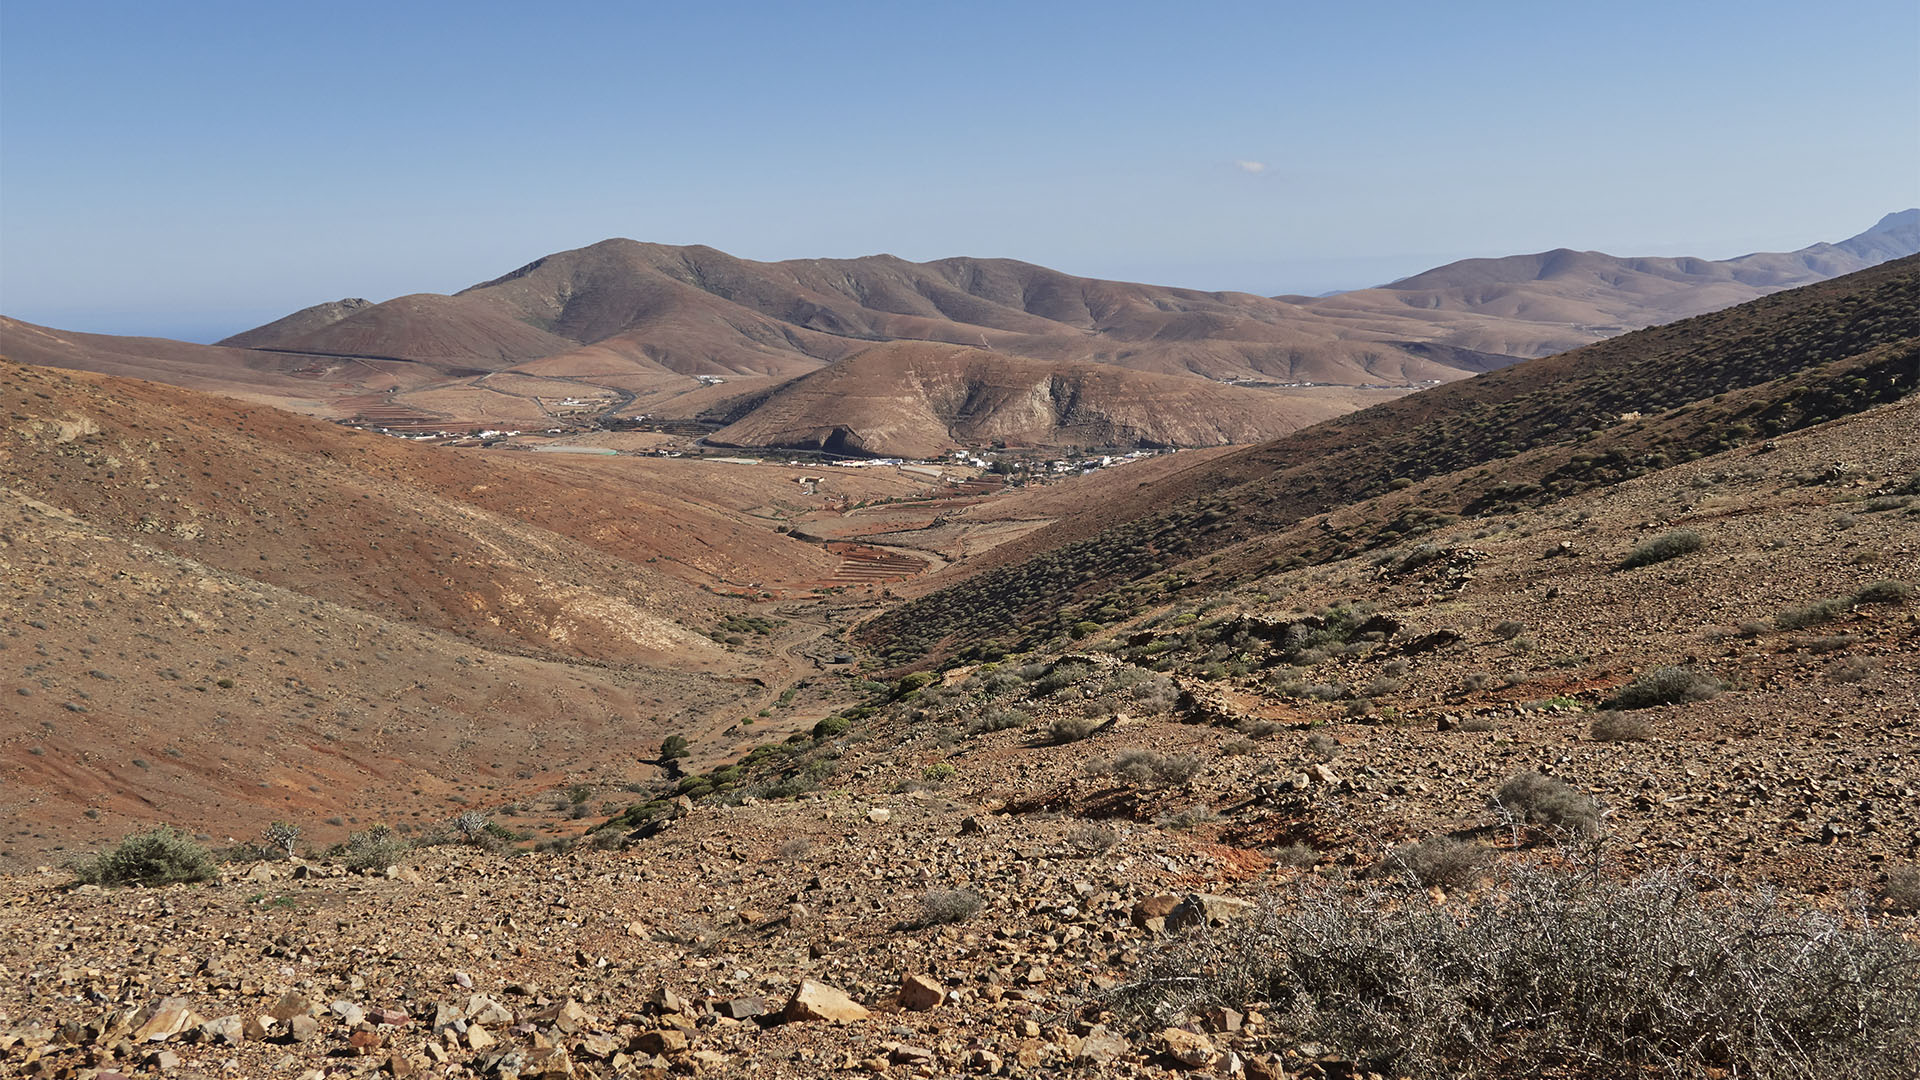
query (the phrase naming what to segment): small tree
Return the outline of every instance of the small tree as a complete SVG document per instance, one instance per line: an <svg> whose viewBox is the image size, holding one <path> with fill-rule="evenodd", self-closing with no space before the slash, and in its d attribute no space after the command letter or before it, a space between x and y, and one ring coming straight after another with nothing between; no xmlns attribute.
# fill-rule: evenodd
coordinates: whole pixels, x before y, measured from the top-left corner
<svg viewBox="0 0 1920 1080"><path fill-rule="evenodd" d="M678 734L667 736L660 746L659 757L661 761L673 761L686 757L690 752L690 744L686 737Z"/></svg>
<svg viewBox="0 0 1920 1080"><path fill-rule="evenodd" d="M482 844L489 836L489 818L484 813L469 810L453 818L450 824L451 829L463 842L471 844Z"/></svg>
<svg viewBox="0 0 1920 1080"><path fill-rule="evenodd" d="M262 830L262 843L270 850L277 850L284 853L284 857L290 859L295 856L297 844L301 835L301 829L297 825L281 821L274 821Z"/></svg>

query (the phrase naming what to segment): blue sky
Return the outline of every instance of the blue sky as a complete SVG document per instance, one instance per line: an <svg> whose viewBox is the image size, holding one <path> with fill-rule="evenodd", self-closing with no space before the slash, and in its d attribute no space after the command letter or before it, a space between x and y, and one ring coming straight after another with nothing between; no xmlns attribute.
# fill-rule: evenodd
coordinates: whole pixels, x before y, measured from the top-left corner
<svg viewBox="0 0 1920 1080"><path fill-rule="evenodd" d="M1898 2L1430 3L997 3L258 3L6 0L0 7L0 312L69 329L213 339L323 299L458 290L545 254L611 237L709 245L754 259L873 254L1009 256L1083 274L1212 289L1314 292L1381 282L1456 258L1565 247L1716 258L1843 238L1920 199L1920 4Z"/></svg>

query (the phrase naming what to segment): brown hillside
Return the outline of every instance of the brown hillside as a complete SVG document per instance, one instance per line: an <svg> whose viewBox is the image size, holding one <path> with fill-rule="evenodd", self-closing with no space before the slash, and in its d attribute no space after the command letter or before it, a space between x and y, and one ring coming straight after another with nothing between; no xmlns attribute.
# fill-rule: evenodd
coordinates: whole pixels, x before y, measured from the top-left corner
<svg viewBox="0 0 1920 1080"><path fill-rule="evenodd" d="M856 454L926 458L963 446L1054 447L1130 447L1207 446L1256 441L1347 411L1340 402L1282 397L1277 394L1093 364L1052 364L956 346L894 344L871 348L823 370L785 384L740 419L707 438L716 445L788 447Z"/></svg>
<svg viewBox="0 0 1920 1080"><path fill-rule="evenodd" d="M1694 258L1630 258L1560 249L1535 254L1455 262L1375 289L1358 290L1302 303L1319 315L1397 327L1404 318L1417 319L1428 328L1418 339L1536 358L1623 332L1722 309L1774 292L1826 280L1920 252L1920 210L1887 215L1871 229L1838 244L1822 243L1789 253L1757 253L1718 262Z"/></svg>
<svg viewBox="0 0 1920 1080"><path fill-rule="evenodd" d="M870 641L886 640L899 660L954 632L973 641L1022 625L1029 636L1057 631L1074 618L1067 606L1076 595L1101 598L1103 589L1428 478L1456 476L1452 497L1356 535L1330 531L1321 543L1329 551L1388 544L1434 518L1496 512L1513 503L1533 504L1847 413L1910 393L1920 375L1920 345L1912 313L1920 309L1920 257L1910 257L1830 282L1781 293L1722 312L1639 332L1385 403L1231 455L1028 535L950 573L980 575L891 611L870 625ZM1538 470L1518 471L1510 460L1532 451ZM1037 629L1029 620L1038 609L1055 612L1051 625Z"/></svg>

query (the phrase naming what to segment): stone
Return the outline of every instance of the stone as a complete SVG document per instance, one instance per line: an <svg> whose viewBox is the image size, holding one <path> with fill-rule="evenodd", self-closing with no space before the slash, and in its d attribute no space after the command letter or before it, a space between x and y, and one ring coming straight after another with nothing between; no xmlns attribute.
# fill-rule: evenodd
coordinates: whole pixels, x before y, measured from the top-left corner
<svg viewBox="0 0 1920 1080"><path fill-rule="evenodd" d="M1272 1059L1255 1057L1248 1059L1245 1064L1245 1077L1249 1080L1289 1080L1286 1071L1282 1063L1276 1058Z"/></svg>
<svg viewBox="0 0 1920 1080"><path fill-rule="evenodd" d="M658 1013L683 1013L687 1011L685 1002L676 993L664 987L660 987L647 999L647 1004L651 1011Z"/></svg>
<svg viewBox="0 0 1920 1080"><path fill-rule="evenodd" d="M344 1024L350 1027L358 1025L366 1015L365 1011L359 1006L351 1002L340 1000L332 1003L330 1009Z"/></svg>
<svg viewBox="0 0 1920 1080"><path fill-rule="evenodd" d="M262 1014L250 1014L243 1020L242 1033L246 1039L255 1041L267 1039L273 1034L277 1022L273 1017Z"/></svg>
<svg viewBox="0 0 1920 1080"><path fill-rule="evenodd" d="M267 1013L275 1020L285 1023L295 1016L311 1015L312 1005L305 997L293 992L287 992L280 997Z"/></svg>
<svg viewBox="0 0 1920 1080"><path fill-rule="evenodd" d="M1212 1064L1218 1055L1210 1039L1203 1035L1178 1028L1168 1028L1161 1031L1160 1042L1168 1056L1185 1068L1200 1069Z"/></svg>
<svg viewBox="0 0 1920 1080"><path fill-rule="evenodd" d="M936 1059L933 1050L922 1047L906 1044L902 1044L893 1048L889 1055L889 1063L897 1065L929 1065Z"/></svg>
<svg viewBox="0 0 1920 1080"><path fill-rule="evenodd" d="M548 1078L571 1077L576 1073L568 1051L562 1046L555 1046L530 1050L526 1054L524 1076Z"/></svg>
<svg viewBox="0 0 1920 1080"><path fill-rule="evenodd" d="M563 1034L573 1034L592 1026L592 1018L578 1002L571 998L567 998L558 1005L540 1014L539 1019L550 1022Z"/></svg>
<svg viewBox="0 0 1920 1080"><path fill-rule="evenodd" d="M403 1026L410 1023L411 1017L402 1010L394 1008L375 1008L366 1015L375 1025L394 1026Z"/></svg>
<svg viewBox="0 0 1920 1080"><path fill-rule="evenodd" d="M1181 898L1170 894L1160 894L1146 898L1133 905L1131 919L1134 925L1151 931L1159 931L1165 927L1167 916L1181 904Z"/></svg>
<svg viewBox="0 0 1920 1080"><path fill-rule="evenodd" d="M700 1050L688 1055L686 1060L692 1067L696 1074L718 1072L726 1069L731 1062L727 1055L713 1050Z"/></svg>
<svg viewBox="0 0 1920 1080"><path fill-rule="evenodd" d="M686 1050L689 1044L687 1035L683 1032L673 1029L661 1029L642 1033L635 1040L634 1047L641 1052L656 1055L668 1055Z"/></svg>
<svg viewBox="0 0 1920 1080"><path fill-rule="evenodd" d="M475 1024L469 1026L465 1033L464 1038L469 1049L476 1051L484 1050L496 1044L497 1040L484 1028Z"/></svg>
<svg viewBox="0 0 1920 1080"><path fill-rule="evenodd" d="M511 1010L502 1004L484 995L474 995L468 1000L465 1018L471 1022L498 1027L510 1026L514 1021L514 1016Z"/></svg>
<svg viewBox="0 0 1920 1080"><path fill-rule="evenodd" d="M285 1023L290 1038L295 1042L309 1042L320 1034L320 1025L314 1018L303 1012L288 1018Z"/></svg>
<svg viewBox="0 0 1920 1080"><path fill-rule="evenodd" d="M915 975L903 979L899 993L899 1002L902 1008L912 1011L926 1011L937 1007L945 1001L945 991L939 982L927 976Z"/></svg>
<svg viewBox="0 0 1920 1080"><path fill-rule="evenodd" d="M352 1031L347 1039L349 1055L358 1056L372 1056L382 1047L383 1041L378 1033L370 1029Z"/></svg>
<svg viewBox="0 0 1920 1080"><path fill-rule="evenodd" d="M1255 907L1251 902L1234 898L1205 894L1190 894L1168 913L1164 921L1165 928L1172 932L1188 926L1209 925L1219 926L1245 915Z"/></svg>
<svg viewBox="0 0 1920 1080"><path fill-rule="evenodd" d="M838 989L812 980L803 980L797 987L781 1014L787 1021L802 1021L819 1020L845 1023L866 1019L870 1015L869 1011Z"/></svg>
<svg viewBox="0 0 1920 1080"><path fill-rule="evenodd" d="M135 1028L129 1037L135 1042L163 1041L176 1035L190 1027L198 1027L205 1019L193 1013L185 998L170 997L164 999L147 1012L144 1018Z"/></svg>
<svg viewBox="0 0 1920 1080"><path fill-rule="evenodd" d="M891 815L891 811L885 808L874 808L866 815L870 823L878 825L887 823L890 819Z"/></svg>
<svg viewBox="0 0 1920 1080"><path fill-rule="evenodd" d="M230 1015L202 1023L198 1029L199 1039L203 1042L216 1042L228 1045L238 1045L246 1040L243 1022L238 1015Z"/></svg>
<svg viewBox="0 0 1920 1080"><path fill-rule="evenodd" d="M1236 1010L1219 1006L1206 1009L1204 1016L1209 1030L1218 1033L1234 1033L1240 1031L1244 1022L1244 1016Z"/></svg>
<svg viewBox="0 0 1920 1080"><path fill-rule="evenodd" d="M767 1011L765 999L754 997L741 997L722 1002L717 1010L721 1015L733 1020L743 1020L763 1015Z"/></svg>
<svg viewBox="0 0 1920 1080"><path fill-rule="evenodd" d="M1081 1040L1078 1049L1073 1055L1075 1061L1086 1064L1109 1065L1131 1051L1131 1046L1125 1039L1107 1029L1104 1025L1095 1025Z"/></svg>
<svg viewBox="0 0 1920 1080"><path fill-rule="evenodd" d="M960 826L960 833L964 835L985 834L993 832L995 828L995 822L991 816L977 815L970 815L962 819Z"/></svg>

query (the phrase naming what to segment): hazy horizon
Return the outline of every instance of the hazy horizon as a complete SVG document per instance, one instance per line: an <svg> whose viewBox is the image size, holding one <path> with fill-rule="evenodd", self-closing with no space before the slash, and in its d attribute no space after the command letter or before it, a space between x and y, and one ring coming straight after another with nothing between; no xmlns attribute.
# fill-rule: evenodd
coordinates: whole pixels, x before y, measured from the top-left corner
<svg viewBox="0 0 1920 1080"><path fill-rule="evenodd" d="M1885 1L1820 11L1789 3L1621 4L1581 11L1514 4L1336 10L1230 3L1176 18L1145 4L980 5L948 10L846 2L799 11L757 3L680 12L591 3L557 12L506 5L336 5L322 11L220 2L180 7L22 2L0 9L0 313L71 330L213 340L323 300L458 291L543 255L613 237L710 246L756 261L889 253L917 261L963 255L1016 258L1076 274L1198 289L1310 295L1383 283L1451 261L1567 247L1622 255L1721 258L1843 239L1920 200L1920 75L1910 61L1920 9Z"/></svg>

